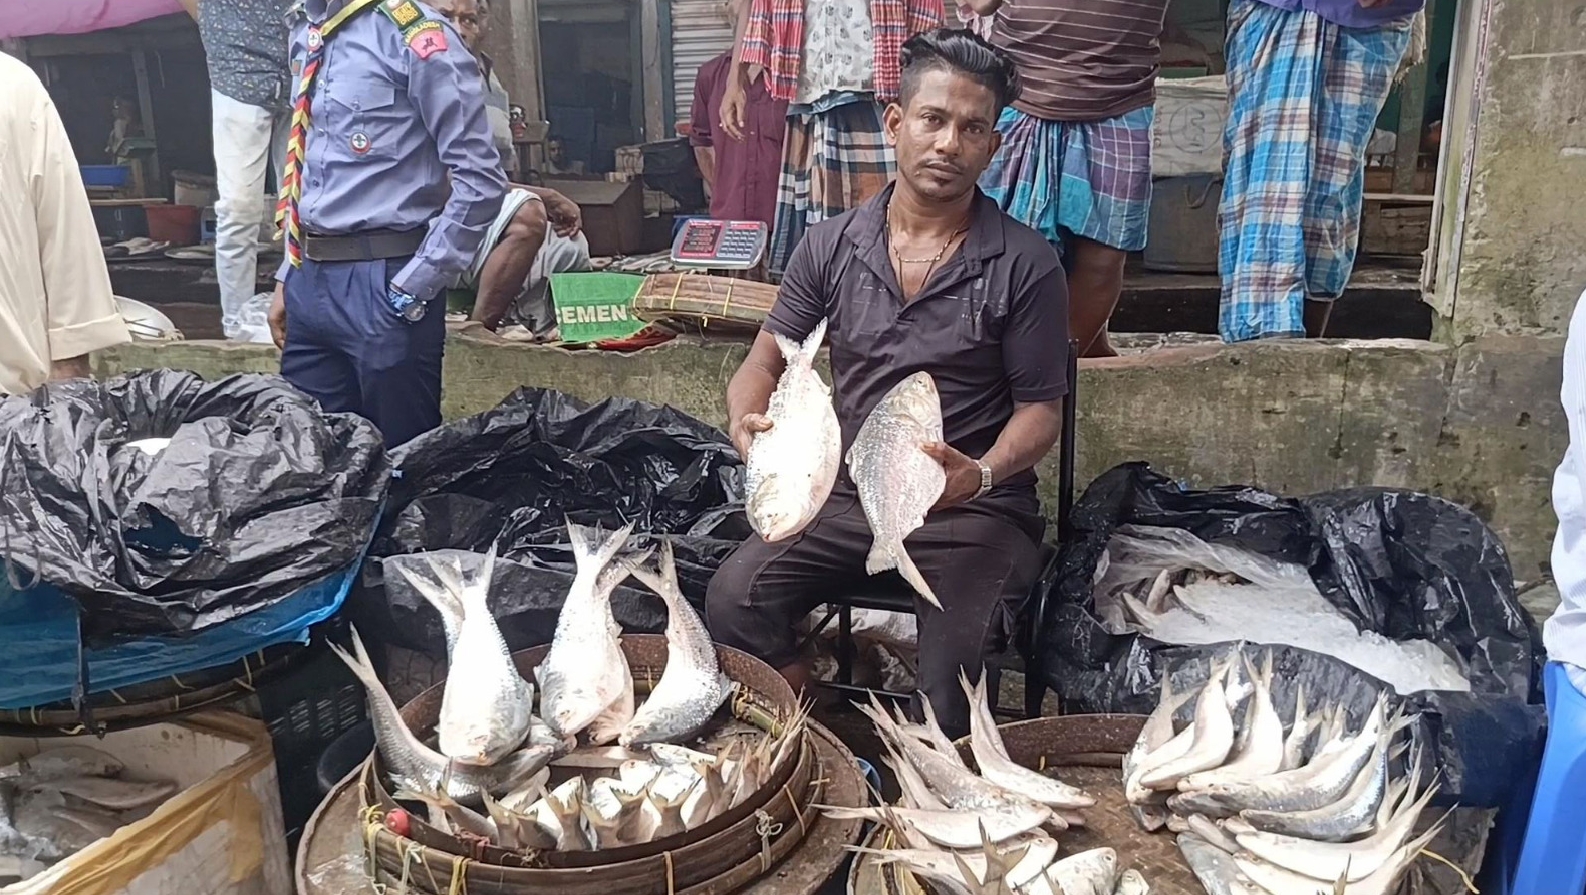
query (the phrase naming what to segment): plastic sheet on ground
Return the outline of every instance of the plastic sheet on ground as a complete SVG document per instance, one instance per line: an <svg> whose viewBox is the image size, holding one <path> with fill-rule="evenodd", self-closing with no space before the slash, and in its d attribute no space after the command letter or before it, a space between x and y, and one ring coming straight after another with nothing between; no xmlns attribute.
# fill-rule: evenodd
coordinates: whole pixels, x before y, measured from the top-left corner
<svg viewBox="0 0 1586 895"><path fill-rule="evenodd" d="M1504 806L1510 788L1530 773L1539 750L1545 717L1536 687L1542 650L1536 631L1516 600L1507 554L1494 534L1468 510L1436 497L1392 489L1351 489L1294 500L1243 486L1191 492L1141 464L1125 464L1097 478L1073 508L1073 536L1064 548L1047 616L1046 676L1068 712L1148 712L1155 706L1162 676L1188 656L1207 656L1220 646L1182 647L1109 631L1092 602L1099 567L1111 536L1124 525L1180 528L1207 542L1305 566L1323 597L1358 626L1397 640L1420 638L1445 647L1471 680L1472 692L1425 691L1405 695L1411 710L1422 711L1426 742L1435 743L1437 764L1446 776L1443 796L1467 806ZM1331 657L1308 654L1304 666L1292 669L1320 692L1347 693L1381 682Z"/></svg>
<svg viewBox="0 0 1586 895"><path fill-rule="evenodd" d="M563 520L614 529L632 521L635 532L672 537L683 592L699 606L714 569L752 532L743 514L743 468L724 432L672 408L616 397L591 405L557 391L524 387L487 412L443 426L406 444L392 455L399 471L393 484L391 500L353 604L356 624L387 642L435 655L445 653L439 617L391 566L428 563L422 552L452 550L481 554L495 541L499 552L489 603L512 649L549 641L575 567ZM615 616L628 630L661 631L665 624L664 605L632 581L612 597ZM479 563L477 556L463 558L465 571Z"/></svg>
<svg viewBox="0 0 1586 895"><path fill-rule="evenodd" d="M95 648L145 637L190 636L275 606L353 566L369 542L390 477L381 437L370 423L352 415L324 414L312 400L273 375L237 375L208 384L192 373L164 370L93 381L57 383L0 401L0 540L16 590L46 584L77 603L84 639ZM296 618L316 617L325 606L298 607Z"/></svg>

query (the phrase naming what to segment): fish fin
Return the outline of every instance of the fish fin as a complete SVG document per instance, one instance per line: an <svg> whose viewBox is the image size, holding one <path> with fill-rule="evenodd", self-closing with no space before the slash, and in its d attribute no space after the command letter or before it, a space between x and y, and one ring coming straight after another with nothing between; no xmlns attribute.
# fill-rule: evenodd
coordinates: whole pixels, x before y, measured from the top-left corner
<svg viewBox="0 0 1586 895"><path fill-rule="evenodd" d="M490 585L493 579L494 569L498 555L497 543L492 541L485 555L482 566L469 583L461 591L465 611L475 610L490 616L488 601Z"/></svg>
<svg viewBox="0 0 1586 895"><path fill-rule="evenodd" d="M349 625L350 638L353 651L351 655L339 645L333 642L327 643L330 649L365 685L379 685L383 688L374 669L373 665L355 626Z"/></svg>
<svg viewBox="0 0 1586 895"><path fill-rule="evenodd" d="M894 565L898 572L923 599L938 609L943 607L903 546L900 544L892 553ZM867 560L867 573L876 574L869 569L876 555L872 550L871 560Z"/></svg>
<svg viewBox="0 0 1586 895"><path fill-rule="evenodd" d="M1307 710L1307 697L1305 683L1302 678L1296 685L1295 707L1293 716L1294 720L1293 724L1297 724L1301 723L1301 719L1305 718ZM1292 731L1292 723L1290 728Z"/></svg>

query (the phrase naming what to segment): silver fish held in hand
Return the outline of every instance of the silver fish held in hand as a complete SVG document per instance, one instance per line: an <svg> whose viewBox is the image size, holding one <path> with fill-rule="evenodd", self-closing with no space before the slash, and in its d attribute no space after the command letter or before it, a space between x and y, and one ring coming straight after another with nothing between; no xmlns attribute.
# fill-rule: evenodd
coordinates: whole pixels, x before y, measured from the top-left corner
<svg viewBox="0 0 1586 895"><path fill-rule="evenodd" d="M941 497L946 485L946 470L923 450L923 446L944 440L940 398L934 381L928 373L916 372L897 384L879 401L861 427L847 455L848 469L857 489L859 501L872 530L873 543L866 562L866 572L871 576L894 568L924 600L940 609L940 602L905 550L904 538L923 525L927 513Z"/></svg>
<svg viewBox="0 0 1586 895"><path fill-rule="evenodd" d="M828 386L814 369L814 360L827 331L827 320L821 320L801 346L782 335L774 336L786 363L765 412L773 427L754 436L746 460L746 512L753 529L767 542L779 542L804 530L822 510L836 481L841 462L841 432Z"/></svg>

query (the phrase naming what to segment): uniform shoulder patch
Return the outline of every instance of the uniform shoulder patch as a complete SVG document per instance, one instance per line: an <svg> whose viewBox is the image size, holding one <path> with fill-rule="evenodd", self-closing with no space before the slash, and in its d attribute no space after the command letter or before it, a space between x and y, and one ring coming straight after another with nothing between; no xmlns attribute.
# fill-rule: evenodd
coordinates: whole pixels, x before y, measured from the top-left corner
<svg viewBox="0 0 1586 895"><path fill-rule="evenodd" d="M389 13L391 19L401 28L406 28L424 19L424 15L414 0L386 0L385 6Z"/></svg>
<svg viewBox="0 0 1586 895"><path fill-rule="evenodd" d="M427 60L438 53L446 51L449 47L445 29L440 22L425 15L415 0L384 0L379 7L380 11L400 29L403 41L421 60Z"/></svg>
<svg viewBox="0 0 1586 895"><path fill-rule="evenodd" d="M422 60L426 60L437 53L443 52L449 48L445 30L438 22L426 21L403 33L407 46Z"/></svg>

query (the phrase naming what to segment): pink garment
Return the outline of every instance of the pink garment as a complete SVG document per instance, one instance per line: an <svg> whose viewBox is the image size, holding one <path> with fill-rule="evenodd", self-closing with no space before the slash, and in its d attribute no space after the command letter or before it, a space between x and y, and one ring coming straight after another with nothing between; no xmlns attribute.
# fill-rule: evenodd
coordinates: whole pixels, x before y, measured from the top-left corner
<svg viewBox="0 0 1586 895"><path fill-rule="evenodd" d="M0 38L14 38L56 34L77 34L117 27L168 14L183 12L182 6L175 0L52 0L48 2L33 2L29 0L0 0Z"/></svg>

